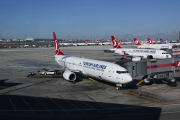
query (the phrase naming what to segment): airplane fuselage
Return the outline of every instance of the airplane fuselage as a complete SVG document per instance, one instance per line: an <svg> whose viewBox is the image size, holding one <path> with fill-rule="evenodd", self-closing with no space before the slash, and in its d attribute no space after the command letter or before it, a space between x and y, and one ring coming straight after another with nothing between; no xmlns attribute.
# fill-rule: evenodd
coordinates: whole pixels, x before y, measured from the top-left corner
<svg viewBox="0 0 180 120"><path fill-rule="evenodd" d="M68 69L73 72L77 72L80 71L85 75L89 77L91 77L106 81L117 84L125 84L133 80L132 79L132 78L125 68L122 67L116 64L104 61L97 60L91 59L82 58L78 57L68 56L59 55L55 55L55 59L58 64L62 67L66 69Z"/></svg>
<svg viewBox="0 0 180 120"><path fill-rule="evenodd" d="M117 53L121 55L124 55L124 50L126 53L127 54L131 56L137 57L141 57L142 56L143 58L147 58L147 56L152 55L154 59L155 58L159 59L166 58L171 58L171 55L169 54L165 51L161 50L147 49L138 49L124 48L123 49L122 48L118 49L109 49L114 51L114 53Z"/></svg>
<svg viewBox="0 0 180 120"><path fill-rule="evenodd" d="M169 49L173 47L171 46L166 44L162 45L164 44L144 44L137 46L137 48L150 49Z"/></svg>

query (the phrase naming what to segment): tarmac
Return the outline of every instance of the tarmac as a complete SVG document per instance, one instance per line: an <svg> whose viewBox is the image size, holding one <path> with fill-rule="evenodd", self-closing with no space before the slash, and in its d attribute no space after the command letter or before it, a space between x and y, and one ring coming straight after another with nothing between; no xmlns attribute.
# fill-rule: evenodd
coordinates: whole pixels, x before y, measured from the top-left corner
<svg viewBox="0 0 180 120"><path fill-rule="evenodd" d="M179 73L177 73L177 87L172 87L158 81L153 81L152 84L142 84L138 87L135 87L135 83L139 82L141 78L135 78L132 84L121 90L116 90L114 84L109 83L92 79L80 78L74 83L64 80L61 75L57 76L27 77L29 71L34 72L43 68L52 69L60 69L54 59L54 47L48 48L22 48L0 49L0 95L0 112L1 120L6 119L64 119L68 120L95 119L116 120L117 119L125 120L129 119L134 120L138 119L155 120L177 120L180 116L180 94ZM120 57L111 53L104 53L103 50L111 49L111 46L75 46L71 47L61 47L61 50L68 55L89 58L114 62ZM127 45L123 47L132 47Z"/></svg>

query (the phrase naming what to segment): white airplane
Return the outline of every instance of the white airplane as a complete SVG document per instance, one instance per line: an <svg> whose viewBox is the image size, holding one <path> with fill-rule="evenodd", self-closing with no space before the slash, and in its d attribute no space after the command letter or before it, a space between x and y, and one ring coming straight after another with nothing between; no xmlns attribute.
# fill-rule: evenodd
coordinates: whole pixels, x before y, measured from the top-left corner
<svg viewBox="0 0 180 120"><path fill-rule="evenodd" d="M137 48L141 48L154 49L172 49L172 46L167 44L153 44L152 40L149 38L148 39L148 43L150 44L141 44L136 37L135 39L134 37L134 44L135 44Z"/></svg>
<svg viewBox="0 0 180 120"><path fill-rule="evenodd" d="M112 43L114 48L113 49L109 49L115 52L113 53L117 53L121 55L124 55L124 51L125 52L127 56L131 56L132 57L132 61L138 61L142 59L147 59L145 58L151 59L155 58L160 59L167 58L171 58L171 55L167 53L167 52L163 50L147 49L139 49L125 48L121 48L121 47L114 36L111 36Z"/></svg>
<svg viewBox="0 0 180 120"><path fill-rule="evenodd" d="M67 43L59 43L60 46L84 46L88 45L88 40L84 41L86 42L74 43L71 42Z"/></svg>
<svg viewBox="0 0 180 120"><path fill-rule="evenodd" d="M80 43L76 43L78 47L79 46L84 46L88 45L88 40L86 40L86 41L82 43L82 42Z"/></svg>
<svg viewBox="0 0 180 120"><path fill-rule="evenodd" d="M100 42L99 45L111 45L111 42Z"/></svg>
<svg viewBox="0 0 180 120"><path fill-rule="evenodd" d="M123 45L132 44L133 42L128 41L124 41L124 43L121 39L120 41L121 46L122 45L125 44Z"/></svg>
<svg viewBox="0 0 180 120"><path fill-rule="evenodd" d="M63 46L73 46L71 45L73 44L69 43L65 42L67 43L63 42L58 45Z"/></svg>
<svg viewBox="0 0 180 120"><path fill-rule="evenodd" d="M58 45L58 43L55 32L53 32L54 43L55 49L55 60L60 66L64 68L64 71L63 76L65 80L70 81L74 81L77 79L76 72L82 73L83 74L89 77L95 78L101 80L102 80L117 84L116 85L118 90L124 84L126 84L132 81L132 77L131 76L126 69L114 63L103 61L91 59L83 58L79 57L67 56L61 51Z"/></svg>
<svg viewBox="0 0 180 120"><path fill-rule="evenodd" d="M99 45L99 41L97 39L96 42L91 42L87 41L87 45L92 46Z"/></svg>
<svg viewBox="0 0 180 120"><path fill-rule="evenodd" d="M180 43L176 42L177 43L168 43L163 41L165 40L160 39L160 44L157 45L165 45L173 47L174 46L179 46L180 44ZM153 43L151 39L149 37L148 42L148 43L152 45Z"/></svg>

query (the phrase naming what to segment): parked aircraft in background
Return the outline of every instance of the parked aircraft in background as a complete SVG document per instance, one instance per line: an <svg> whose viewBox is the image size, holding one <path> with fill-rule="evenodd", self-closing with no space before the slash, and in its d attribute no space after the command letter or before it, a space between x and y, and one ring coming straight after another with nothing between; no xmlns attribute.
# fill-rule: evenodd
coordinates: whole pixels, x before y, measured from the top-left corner
<svg viewBox="0 0 180 120"><path fill-rule="evenodd" d="M58 45L63 46L72 46L71 43L61 43Z"/></svg>
<svg viewBox="0 0 180 120"><path fill-rule="evenodd" d="M99 41L97 40L94 42L89 42L88 40L87 45L92 46L99 45Z"/></svg>
<svg viewBox="0 0 180 120"><path fill-rule="evenodd" d="M111 42L107 41L108 42L99 42L99 45L111 45Z"/></svg>
<svg viewBox="0 0 180 120"><path fill-rule="evenodd" d="M147 38L149 44L154 44L154 42L149 38Z"/></svg>
<svg viewBox="0 0 180 120"><path fill-rule="evenodd" d="M166 44L167 43L165 39L164 41L161 37L160 40L160 44Z"/></svg>
<svg viewBox="0 0 180 120"><path fill-rule="evenodd" d="M124 41L120 40L119 44L120 42L120 45L124 45L131 44L134 43L129 41Z"/></svg>
<svg viewBox="0 0 180 120"><path fill-rule="evenodd" d="M116 84L118 89L124 84L126 84L132 81L132 78L126 69L114 63L103 61L91 59L83 58L79 57L67 56L60 50L58 42L56 36L55 32L53 32L54 43L55 49L55 61L63 68L64 68L63 78L66 80L70 81L74 81L78 78L77 77L76 73L78 72L85 75L86 76L109 82Z"/></svg>
<svg viewBox="0 0 180 120"><path fill-rule="evenodd" d="M84 41L86 42L76 43L78 47L79 46L86 46L88 44L88 40Z"/></svg>
<svg viewBox="0 0 180 120"><path fill-rule="evenodd" d="M137 48L150 49L170 49L173 47L171 45L165 44L153 44L152 40L149 38L148 37L148 42L149 44L141 44L139 40L136 38L134 38L134 44L135 44ZM151 43L152 44L150 44L150 43Z"/></svg>
<svg viewBox="0 0 180 120"><path fill-rule="evenodd" d="M179 42L173 43L168 43L164 40L161 38L160 40L160 44L158 45L168 45L173 47L178 46L180 45L180 43ZM151 38L149 43L150 45L152 41Z"/></svg>
<svg viewBox="0 0 180 120"><path fill-rule="evenodd" d="M121 48L121 47L117 41L114 36L111 36L111 38L113 45L114 48L113 49L109 49L115 52L113 53L117 53L121 55L124 55L124 51L126 54L126 56L128 56L132 57L133 62L134 61L138 61L144 59L148 59L146 58L151 59L155 58L160 59L167 58L171 58L171 55L167 53L167 52L163 50L147 49L139 49L125 48Z"/></svg>

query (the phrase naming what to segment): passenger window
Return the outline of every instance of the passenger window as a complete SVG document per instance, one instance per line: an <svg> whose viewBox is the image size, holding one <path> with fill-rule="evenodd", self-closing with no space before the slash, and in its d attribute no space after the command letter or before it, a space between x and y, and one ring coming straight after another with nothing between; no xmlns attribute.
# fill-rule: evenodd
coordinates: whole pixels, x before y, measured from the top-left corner
<svg viewBox="0 0 180 120"><path fill-rule="evenodd" d="M128 73L128 71L116 71L116 73L120 74L124 73Z"/></svg>

